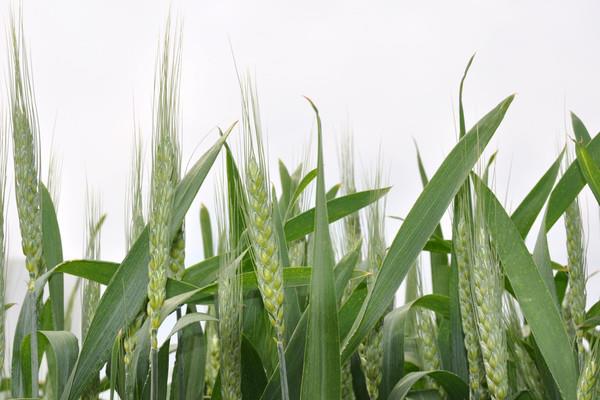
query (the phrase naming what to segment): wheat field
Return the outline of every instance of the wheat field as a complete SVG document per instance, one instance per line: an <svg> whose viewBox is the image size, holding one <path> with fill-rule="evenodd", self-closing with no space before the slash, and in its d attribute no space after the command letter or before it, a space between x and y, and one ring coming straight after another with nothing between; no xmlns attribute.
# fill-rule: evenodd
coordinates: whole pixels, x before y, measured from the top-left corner
<svg viewBox="0 0 600 400"><path fill-rule="evenodd" d="M456 139L438 164L428 163L416 136L411 171L388 169L384 143L369 167L360 162L364 143L347 127L333 150L328 116L311 95L301 97L312 132L306 132L305 148L295 147L295 162L285 162L270 150L259 77L233 60L238 104L236 116L189 147L182 111L194 107L184 102L187 42L184 19L174 13L165 17L155 49L151 93L146 100L151 110L149 121L140 123L135 115L121 175L126 177L125 194L119 198L124 216L120 254L106 258L107 227L114 223L104 205L115 201L117 191L98 191L90 180L80 191L85 212L80 231L82 251L73 256L64 250L71 245L61 226L76 213L61 205L61 154L56 150L48 151L48 127L41 123L36 87L39 77L28 35L28 20L21 3L14 3L6 20L7 48L0 130L0 287L0 334L1 398L85 399L366 400L404 399L583 400L600 398L599 304L592 279L594 238L588 209L600 205L600 137L573 111L568 116L562 143L523 193L512 196L516 204L510 206L498 188L499 164L491 142L504 133L520 96L509 93L481 106L485 111L470 115L468 87L479 57L470 56L456 82ZM407 209L397 215L393 195L404 188L388 184L393 176L411 173L422 185ZM19 278L26 286L13 303L7 294Z"/></svg>

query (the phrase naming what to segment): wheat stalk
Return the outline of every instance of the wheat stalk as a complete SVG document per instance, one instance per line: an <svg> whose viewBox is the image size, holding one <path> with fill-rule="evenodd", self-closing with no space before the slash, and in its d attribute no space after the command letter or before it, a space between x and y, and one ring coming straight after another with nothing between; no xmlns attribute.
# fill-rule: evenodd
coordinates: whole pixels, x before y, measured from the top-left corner
<svg viewBox="0 0 600 400"><path fill-rule="evenodd" d="M269 182L262 139L262 131L258 101L249 78L246 83L242 84L243 126L245 143L244 150L245 168L244 175L247 198L245 214L247 227L249 235L260 293L271 324L274 328L280 366L282 396L284 400L290 398L287 386L286 363L284 351L285 330L284 313L284 297L283 270L272 220L273 204L269 188Z"/></svg>
<svg viewBox="0 0 600 400"><path fill-rule="evenodd" d="M176 144L178 121L179 72L181 55L180 42L177 37L171 42L170 22L168 23L163 45L159 69L156 80L155 108L155 115L153 127L153 155L151 185L151 203L149 219L149 246L150 260L148 266L148 277L149 275L147 312L150 320L151 350L151 396L152 400L157 399L158 375L158 347L157 332L161 323L160 316L160 310L165 299L165 289L172 242L170 235L170 227L175 187L174 177L176 173Z"/></svg>

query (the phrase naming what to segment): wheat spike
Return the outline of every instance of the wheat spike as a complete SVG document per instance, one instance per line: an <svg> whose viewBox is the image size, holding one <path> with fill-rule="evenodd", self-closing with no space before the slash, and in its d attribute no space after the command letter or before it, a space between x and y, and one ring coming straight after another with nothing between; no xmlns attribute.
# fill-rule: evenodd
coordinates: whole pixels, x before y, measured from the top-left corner
<svg viewBox="0 0 600 400"><path fill-rule="evenodd" d="M481 353L484 363L486 380L490 396L495 400L505 400L509 394L508 384L507 365L508 356L502 308L502 287L503 279L498 261L494 254L490 244L490 238L483 220L483 204L478 204L476 211L474 241L474 258L471 267L471 289Z"/></svg>
<svg viewBox="0 0 600 400"><path fill-rule="evenodd" d="M471 275L473 241L472 231L467 223L470 219L468 213L467 204L463 194L457 197L458 204L455 208L457 211L456 231L453 236L453 245L458 271L459 304L464 335L464 343L467 354L469 373L469 378L470 398L477 400L485 398L485 379L483 363L477 335L477 329L470 285Z"/></svg>
<svg viewBox="0 0 600 400"><path fill-rule="evenodd" d="M590 351L585 353L583 360L583 364L577 387L577 400L593 400L597 399L596 395L598 391L600 383L600 369L598 357L598 347L597 343L594 343Z"/></svg>
<svg viewBox="0 0 600 400"><path fill-rule="evenodd" d="M581 363L585 351L583 344L583 331L581 327L585 319L586 291L586 275L585 252L582 222L580 209L577 198L569 206L565 213L565 221L567 244L568 263L567 268L569 277L568 282L568 288L564 300L563 309L567 311L567 321L570 325L570 330L575 333L577 346L579 357Z"/></svg>

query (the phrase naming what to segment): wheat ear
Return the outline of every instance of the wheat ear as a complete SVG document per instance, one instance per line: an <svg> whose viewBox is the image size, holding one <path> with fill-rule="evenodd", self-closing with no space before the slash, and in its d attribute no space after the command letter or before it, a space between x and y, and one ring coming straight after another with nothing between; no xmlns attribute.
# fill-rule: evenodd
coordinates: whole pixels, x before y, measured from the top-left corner
<svg viewBox="0 0 600 400"><path fill-rule="evenodd" d="M458 203L454 209L458 212L455 216L456 220L456 231L453 236L453 245L458 271L458 280L459 302L462 324L464 335L464 343L467 354L469 373L469 380L470 398L476 400L485 398L485 378L483 362L478 340L475 312L472 301L471 288L470 284L471 278L472 253L473 245L473 235L468 223L470 220L468 213L467 203L463 196L457 196Z"/></svg>
<svg viewBox="0 0 600 400"><path fill-rule="evenodd" d="M585 319L586 291L586 275L585 252L582 222L580 209L577 198L567 208L565 214L565 222L567 242L567 247L568 263L567 268L569 277L568 282L568 288L564 300L563 309L567 310L568 321L570 330L575 332L578 353L581 363L585 352L583 345L583 331L581 327Z"/></svg>
<svg viewBox="0 0 600 400"><path fill-rule="evenodd" d="M31 349L32 396L37 398L38 392L38 375L39 363L37 351L37 300L35 294L35 282L40 272L43 268L42 251L42 231L39 164L39 135L37 115L32 81L29 72L27 53L24 42L21 9L17 17L11 13L10 28L10 71L9 78L11 126L12 130L16 201L21 233L22 250L25 257L25 266L29 275L28 290L31 307Z"/></svg>
<svg viewBox="0 0 600 400"><path fill-rule="evenodd" d="M271 324L274 328L280 366L282 398L286 400L290 397L287 386L286 363L284 349L285 331L283 270L272 220L273 204L270 195L268 174L265 159L258 101L250 79L242 86L243 124L245 144L245 185L247 196L245 216L255 264L259 290Z"/></svg>
<svg viewBox="0 0 600 400"><path fill-rule="evenodd" d="M158 386L158 347L157 332L161 323L160 316L160 310L165 299L165 289L172 242L170 235L170 227L175 187L174 179L176 166L176 144L178 120L178 108L180 53L180 42L176 39L171 43L170 22L165 35L159 69L156 80L156 88L154 109L155 115L153 130L153 152L151 186L151 203L149 219L149 246L150 260L148 266L149 281L148 286L148 300L147 311L150 322L151 348L151 399L155 400L158 395L156 391Z"/></svg>
<svg viewBox="0 0 600 400"><path fill-rule="evenodd" d="M486 380L490 396L495 400L505 400L509 395L507 366L508 354L506 341L502 302L503 282L499 263L491 247L489 234L483 220L483 204L478 204L476 211L474 241L474 252L475 256L471 268L471 289L476 319L477 329L482 356L484 363Z"/></svg>

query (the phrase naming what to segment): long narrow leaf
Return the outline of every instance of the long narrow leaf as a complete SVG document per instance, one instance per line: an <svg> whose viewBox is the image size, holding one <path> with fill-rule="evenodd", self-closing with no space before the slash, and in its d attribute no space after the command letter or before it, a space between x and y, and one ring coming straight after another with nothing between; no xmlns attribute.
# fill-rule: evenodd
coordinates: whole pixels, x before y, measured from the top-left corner
<svg viewBox="0 0 600 400"><path fill-rule="evenodd" d="M473 127L458 143L444 161L410 211L390 247L370 293L352 330L343 345L342 360L347 360L356 350L362 340L382 316L404 278L421 250L435 229L450 203L463 183L485 147L497 129L514 97L510 95Z"/></svg>
<svg viewBox="0 0 600 400"><path fill-rule="evenodd" d="M341 390L341 376L337 306L334 282L334 260L329 229L329 221L325 195L324 168L321 123L318 111L314 104L309 101L316 114L318 135L318 168L314 222L315 231L313 241L313 271L310 289L308 315L308 320L301 391L301 399L305 400L322 399L339 399Z"/></svg>

